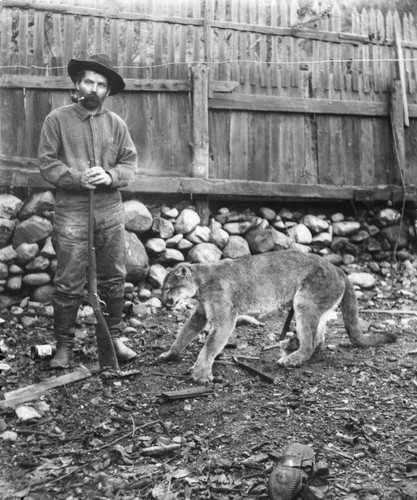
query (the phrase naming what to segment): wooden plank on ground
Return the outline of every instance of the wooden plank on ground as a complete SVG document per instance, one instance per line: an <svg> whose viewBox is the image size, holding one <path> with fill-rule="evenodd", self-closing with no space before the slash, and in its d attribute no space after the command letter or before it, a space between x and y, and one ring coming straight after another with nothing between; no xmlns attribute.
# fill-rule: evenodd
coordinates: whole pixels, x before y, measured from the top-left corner
<svg viewBox="0 0 417 500"><path fill-rule="evenodd" d="M205 386L199 387L193 387L185 389L174 391L162 391L161 396L171 401L186 399L201 397L206 397L210 395L214 394L214 390L209 388Z"/></svg>
<svg viewBox="0 0 417 500"><path fill-rule="evenodd" d="M85 366L80 366L76 371L56 377L52 377L39 383L20 388L16 390L4 393L5 399L4 401L0 401L0 409L10 408L14 408L17 406L26 402L35 400L42 396L46 392L54 388L69 384L91 377L91 372Z"/></svg>

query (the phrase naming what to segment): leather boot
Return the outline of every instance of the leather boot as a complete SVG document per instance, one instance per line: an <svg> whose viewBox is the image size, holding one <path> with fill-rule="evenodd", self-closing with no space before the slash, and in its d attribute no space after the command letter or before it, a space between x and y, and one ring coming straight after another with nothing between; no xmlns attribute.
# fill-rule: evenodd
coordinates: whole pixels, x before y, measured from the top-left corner
<svg viewBox="0 0 417 500"><path fill-rule="evenodd" d="M106 306L104 310L104 316L111 335L117 358L119 362L125 362L133 360L137 357L137 353L123 343L123 342L120 338L122 327L121 329L122 314L124 299L123 297L100 297L105 302Z"/></svg>
<svg viewBox="0 0 417 500"><path fill-rule="evenodd" d="M53 358L50 362L50 367L57 369L64 369L69 367L73 360L74 332L74 327L78 311L79 304L60 309L54 308L54 334L57 346L57 350Z"/></svg>

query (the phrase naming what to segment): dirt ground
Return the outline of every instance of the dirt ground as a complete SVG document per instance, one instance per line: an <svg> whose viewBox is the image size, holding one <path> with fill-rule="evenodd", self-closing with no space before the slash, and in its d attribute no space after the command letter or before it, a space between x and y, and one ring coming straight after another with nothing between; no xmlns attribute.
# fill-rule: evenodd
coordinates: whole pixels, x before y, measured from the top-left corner
<svg viewBox="0 0 417 500"><path fill-rule="evenodd" d="M414 270L394 263L387 267L376 288L364 292L359 302L362 317L369 326L368 334L391 330L399 335L397 344L365 350L354 349L349 345L339 312L329 324L326 349L297 369L283 369L274 364L278 349L263 349L276 343L285 315L264 319L260 325L244 324L236 329L233 340L215 364L216 382L206 387L208 395L170 401L161 394L165 391L178 391L195 387L188 373L205 338L192 344L179 363L158 364L157 356L169 346L185 316L165 310L142 318L136 335L130 335L128 344L140 353L139 358L122 369L125 373L118 377L99 374L45 392L40 406L28 403L39 410L40 418L23 422L12 409L0 413L0 432L15 432L15 440L3 440L0 450L0 498L5 499L159 499L267 499L267 481L285 448L294 441L313 446L317 461L325 461L330 471L327 491L320 497L330 500L415 500L417 496L417 348ZM35 318L29 321L5 311L1 312L0 355L0 379L3 393L63 374L49 371L47 361L31 360L30 345L52 342L52 319L26 310L23 316ZM75 361L91 369L96 365L93 325L80 324ZM247 356L246 362L270 374L276 380L271 383L235 364L232 356Z"/></svg>

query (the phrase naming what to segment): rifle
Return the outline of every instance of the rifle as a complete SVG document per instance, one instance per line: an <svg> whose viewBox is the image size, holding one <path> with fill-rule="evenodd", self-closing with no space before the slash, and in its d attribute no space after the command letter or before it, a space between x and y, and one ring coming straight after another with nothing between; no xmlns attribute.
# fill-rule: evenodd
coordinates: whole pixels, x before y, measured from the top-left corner
<svg viewBox="0 0 417 500"><path fill-rule="evenodd" d="M100 300L98 293L97 280L96 257L94 243L94 190L89 190L89 209L88 232L88 301L93 308L97 323L96 328L96 337L99 365L101 370L109 367L119 371L118 362L113 343L111 337L101 306L104 302ZM94 160L90 160L90 167L95 164Z"/></svg>

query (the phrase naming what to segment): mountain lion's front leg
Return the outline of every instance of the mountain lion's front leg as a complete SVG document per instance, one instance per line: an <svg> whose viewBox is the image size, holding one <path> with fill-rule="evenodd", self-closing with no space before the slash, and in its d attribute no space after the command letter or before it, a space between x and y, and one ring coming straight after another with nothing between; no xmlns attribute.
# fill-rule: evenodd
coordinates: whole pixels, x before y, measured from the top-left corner
<svg viewBox="0 0 417 500"><path fill-rule="evenodd" d="M169 350L158 357L159 361L165 362L179 359L183 351L203 330L207 323L207 319L204 308L198 303L192 314L188 319Z"/></svg>
<svg viewBox="0 0 417 500"><path fill-rule="evenodd" d="M222 317L224 318L217 318L211 329L204 346L199 354L196 362L193 367L192 374L192 378L195 382L202 383L206 383L213 380L212 366L215 359L221 352L227 343L229 338L233 332L235 325L236 318L231 319Z"/></svg>

